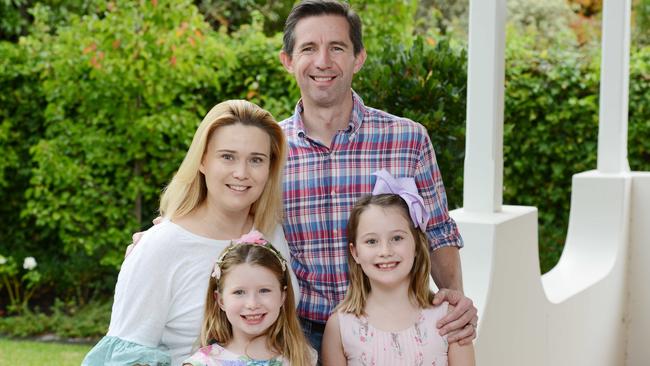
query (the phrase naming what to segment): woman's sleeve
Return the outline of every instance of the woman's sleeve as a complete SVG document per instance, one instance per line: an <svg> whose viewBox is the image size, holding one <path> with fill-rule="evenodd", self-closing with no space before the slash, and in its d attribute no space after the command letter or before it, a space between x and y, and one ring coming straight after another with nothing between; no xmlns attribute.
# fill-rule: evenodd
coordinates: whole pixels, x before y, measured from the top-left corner
<svg viewBox="0 0 650 366"><path fill-rule="evenodd" d="M150 234L143 237L140 243L125 260L120 271L117 281L108 334L95 346L87 356L84 365L107 364L126 364L126 360L136 360L140 363L158 364L163 365L165 360L169 360L169 356L160 344L171 302L172 284L172 275L174 271L174 256L169 241L161 235L160 230Z"/></svg>
<svg viewBox="0 0 650 366"><path fill-rule="evenodd" d="M271 242L274 246L283 256L287 262L288 266L287 271L288 269L291 278L294 295L295 302L297 307L300 300L300 290L297 278L292 268L290 250L287 242L281 225L278 225L274 233L273 238Z"/></svg>
<svg viewBox="0 0 650 366"><path fill-rule="evenodd" d="M148 347L135 343L127 341L117 337L109 336L105 336L100 340L86 356L82 362L82 366L97 366L102 365L111 366L140 364L154 366L171 366L171 357L163 349Z"/></svg>

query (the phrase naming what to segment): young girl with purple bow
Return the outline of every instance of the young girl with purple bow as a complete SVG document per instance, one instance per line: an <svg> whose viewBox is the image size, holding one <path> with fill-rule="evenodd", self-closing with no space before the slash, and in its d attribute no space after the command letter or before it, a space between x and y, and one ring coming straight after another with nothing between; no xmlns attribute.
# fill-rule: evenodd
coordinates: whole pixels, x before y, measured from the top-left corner
<svg viewBox="0 0 650 366"><path fill-rule="evenodd" d="M349 287L345 298L334 311L327 323L324 335L322 356L324 365L446 365L457 366L474 365L474 353L472 344L461 346L457 343L448 344L445 336L439 336L435 323L452 309L446 302L437 306L432 306L433 294L429 286L430 261L426 236L424 232L428 217L423 201L412 178L394 178L386 171L375 172L377 179L372 195L361 198L352 209L347 228L348 241Z"/></svg>

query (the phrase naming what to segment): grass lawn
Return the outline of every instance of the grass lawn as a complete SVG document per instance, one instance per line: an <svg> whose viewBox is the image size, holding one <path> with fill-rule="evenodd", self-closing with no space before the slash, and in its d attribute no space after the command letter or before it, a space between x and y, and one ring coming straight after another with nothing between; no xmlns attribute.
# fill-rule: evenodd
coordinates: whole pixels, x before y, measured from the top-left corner
<svg viewBox="0 0 650 366"><path fill-rule="evenodd" d="M0 366L18 365L35 366L49 365L52 366L65 366L70 365L79 366L85 355L92 347L92 345L75 345L14 340L0 338Z"/></svg>

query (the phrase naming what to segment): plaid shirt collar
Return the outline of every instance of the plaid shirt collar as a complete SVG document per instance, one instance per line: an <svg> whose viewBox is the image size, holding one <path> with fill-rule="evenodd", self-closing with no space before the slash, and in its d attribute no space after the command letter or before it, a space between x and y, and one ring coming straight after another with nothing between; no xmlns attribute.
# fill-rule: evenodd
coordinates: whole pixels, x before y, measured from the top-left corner
<svg viewBox="0 0 650 366"><path fill-rule="evenodd" d="M353 89L352 91L353 107L347 129L344 132L355 135L361 126L364 116L366 112L366 108L362 99ZM304 106L302 98L301 98L296 105L291 121L294 130L298 137L305 138L307 134L302 118L302 114L304 110Z"/></svg>

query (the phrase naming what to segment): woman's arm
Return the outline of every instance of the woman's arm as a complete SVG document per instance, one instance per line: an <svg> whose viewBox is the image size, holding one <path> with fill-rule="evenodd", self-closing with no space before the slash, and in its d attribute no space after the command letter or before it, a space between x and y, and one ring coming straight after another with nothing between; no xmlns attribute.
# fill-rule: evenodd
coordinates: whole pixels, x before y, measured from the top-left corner
<svg viewBox="0 0 650 366"><path fill-rule="evenodd" d="M109 335L115 336L148 346L157 346L162 336L172 299L173 275L177 256L173 251L169 241L165 236L171 234L173 242L174 233L159 227L153 232L149 232L135 249L123 263L117 281L109 331Z"/></svg>
<svg viewBox="0 0 650 366"><path fill-rule="evenodd" d="M325 366L340 366L347 365L347 360L344 353L340 332L339 320L338 319L338 315L335 311L329 318L326 325L323 337L321 353L323 364Z"/></svg>
<svg viewBox="0 0 650 366"><path fill-rule="evenodd" d="M93 364L92 360L96 359L109 360L113 359L146 361L151 357L161 357L166 354L159 347L166 321L167 315L171 301L171 264L173 256L169 253L165 242L161 242L159 237L167 234L158 235L149 232L129 257L125 259L118 277L108 334L91 351L86 357L84 364Z"/></svg>

